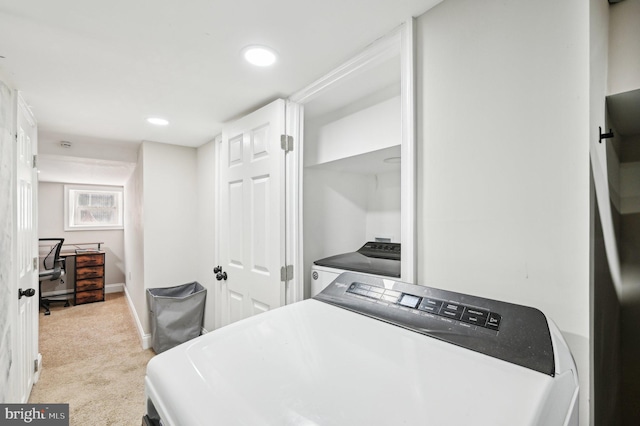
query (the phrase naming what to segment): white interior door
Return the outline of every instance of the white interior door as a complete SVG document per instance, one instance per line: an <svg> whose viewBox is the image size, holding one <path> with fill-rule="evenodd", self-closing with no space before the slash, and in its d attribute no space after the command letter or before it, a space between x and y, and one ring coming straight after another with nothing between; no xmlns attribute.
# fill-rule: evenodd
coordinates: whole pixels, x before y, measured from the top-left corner
<svg viewBox="0 0 640 426"><path fill-rule="evenodd" d="M37 129L35 120L22 98L18 95L17 114L17 199L16 205L17 213L16 217L17 233L16 237L17 249L16 265L17 269L17 310L18 316L16 334L16 347L17 353L15 358L17 379L16 384L18 388L16 394L22 404L27 401L36 377L38 354L38 276L37 261L38 257L36 216L34 206L37 182L34 164L34 158L37 148Z"/></svg>
<svg viewBox="0 0 640 426"><path fill-rule="evenodd" d="M285 182L284 176L285 152L281 148L281 135L285 133L285 101L278 100L224 127L219 158L220 175L219 186L220 194L219 217L219 257L222 270L219 274L226 274L226 278L218 281L222 288L217 304L221 314L221 325L226 325L247 317L281 306L285 303L285 286L279 271L285 264Z"/></svg>

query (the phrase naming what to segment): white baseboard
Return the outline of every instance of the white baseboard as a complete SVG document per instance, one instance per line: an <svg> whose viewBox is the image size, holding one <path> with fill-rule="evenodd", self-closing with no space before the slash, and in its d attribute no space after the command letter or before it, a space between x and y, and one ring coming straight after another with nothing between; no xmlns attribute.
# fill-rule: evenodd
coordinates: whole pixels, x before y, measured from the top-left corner
<svg viewBox="0 0 640 426"><path fill-rule="evenodd" d="M105 287L105 293L112 293L123 292L125 287L125 283L116 283L112 284L106 284Z"/></svg>
<svg viewBox="0 0 640 426"><path fill-rule="evenodd" d="M68 295L72 296L73 288L69 289L54 290L42 293L42 297L53 297L61 295ZM112 284L105 284L105 293L115 293L124 291L125 283L116 283Z"/></svg>
<svg viewBox="0 0 640 426"><path fill-rule="evenodd" d="M63 289L61 290L54 290L42 293L42 297L46 298L47 297L53 297L61 295L67 295L72 296L69 298L73 298L73 289Z"/></svg>
<svg viewBox="0 0 640 426"><path fill-rule="evenodd" d="M127 290L127 286L122 285L128 305L132 316L136 325L136 327L143 351L144 350L151 348L151 334L145 333L134 306L129 294Z"/></svg>
<svg viewBox="0 0 640 426"><path fill-rule="evenodd" d="M34 384L38 382L39 380L42 368L42 355L43 354L39 353L37 355L37 366L36 368L37 370L34 375L33 382Z"/></svg>

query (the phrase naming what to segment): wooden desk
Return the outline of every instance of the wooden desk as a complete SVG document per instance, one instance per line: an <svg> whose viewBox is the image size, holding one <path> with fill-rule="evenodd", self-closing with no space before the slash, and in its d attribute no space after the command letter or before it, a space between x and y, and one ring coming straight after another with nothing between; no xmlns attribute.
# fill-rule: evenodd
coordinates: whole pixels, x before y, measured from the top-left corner
<svg viewBox="0 0 640 426"><path fill-rule="evenodd" d="M63 258L74 257L74 290L73 292L75 305L101 301L105 301L105 252L101 251L94 251L78 253L74 251L65 251L60 253Z"/></svg>

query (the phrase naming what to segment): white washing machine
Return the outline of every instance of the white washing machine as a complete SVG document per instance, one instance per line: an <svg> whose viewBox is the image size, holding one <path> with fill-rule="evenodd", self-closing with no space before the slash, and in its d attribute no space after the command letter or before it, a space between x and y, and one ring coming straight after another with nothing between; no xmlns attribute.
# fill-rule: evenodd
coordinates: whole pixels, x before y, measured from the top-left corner
<svg viewBox="0 0 640 426"><path fill-rule="evenodd" d="M578 425L578 372L567 344L554 324L538 309L353 273L344 273L316 297L257 315L211 332L156 356L149 362L145 382L149 410L143 419L146 424L197 426L220 425L383 425L407 424L452 425Z"/></svg>
<svg viewBox="0 0 640 426"><path fill-rule="evenodd" d="M382 278L389 278L399 279L401 275L401 244L397 243L377 242L368 242L355 252L341 254L314 261L311 270L311 297L316 296L342 273L351 271Z"/></svg>

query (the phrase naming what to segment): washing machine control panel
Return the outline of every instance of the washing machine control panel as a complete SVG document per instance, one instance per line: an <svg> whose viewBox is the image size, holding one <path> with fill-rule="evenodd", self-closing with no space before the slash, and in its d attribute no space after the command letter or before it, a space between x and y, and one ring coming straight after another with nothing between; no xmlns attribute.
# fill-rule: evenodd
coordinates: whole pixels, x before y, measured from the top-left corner
<svg viewBox="0 0 640 426"><path fill-rule="evenodd" d="M412 313L419 314L428 313L497 331L499 330L501 319L501 315L497 313L473 306L469 306L429 297L424 297L409 293L403 293L398 291L386 289L372 285L359 282L354 282L347 288L347 292L369 298L375 301L383 301L387 303L410 309Z"/></svg>
<svg viewBox="0 0 640 426"><path fill-rule="evenodd" d="M340 275L314 299L328 303L416 332L553 376L555 371L553 346L546 315L534 308L408 283L354 273L347 272Z"/></svg>
<svg viewBox="0 0 640 426"><path fill-rule="evenodd" d="M401 243L375 242L366 242L357 252L368 257L387 259L397 260L401 259Z"/></svg>

